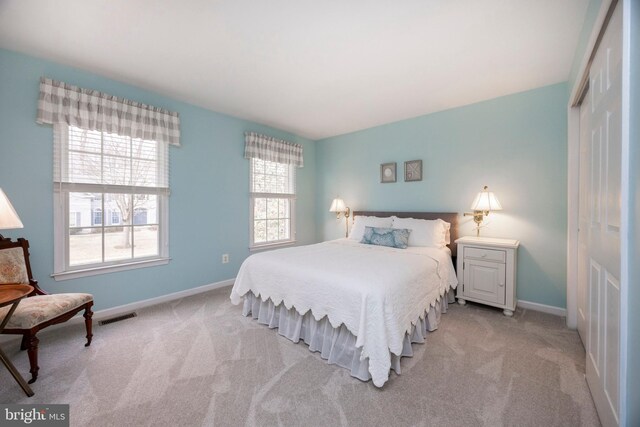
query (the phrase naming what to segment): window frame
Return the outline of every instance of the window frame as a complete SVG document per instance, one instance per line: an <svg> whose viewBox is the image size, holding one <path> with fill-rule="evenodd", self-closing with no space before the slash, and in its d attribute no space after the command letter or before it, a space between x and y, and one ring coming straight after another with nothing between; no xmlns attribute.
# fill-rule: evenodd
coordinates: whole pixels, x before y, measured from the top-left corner
<svg viewBox="0 0 640 427"><path fill-rule="evenodd" d="M169 194L158 191L158 187L140 187L120 185L57 182L54 176L54 185L53 197L54 207L53 211L54 223L54 272L51 276L57 281L71 279L159 265L169 264ZM71 193L79 192L96 193L108 194L112 193L131 194L148 194L157 196L158 222L158 255L74 266L69 266L70 254L70 208L69 201ZM60 144L60 159L55 159L61 162L60 167L67 169L69 164L62 159L69 156L69 126L65 124L54 124L55 139L54 144ZM108 227L105 223L107 217L104 206L101 210L102 216L102 227ZM94 214L92 210L89 228L94 228ZM134 228L132 215L131 229L133 234ZM163 162L168 169L168 158ZM160 153L158 153L158 161L160 161Z"/></svg>
<svg viewBox="0 0 640 427"><path fill-rule="evenodd" d="M261 160L253 157L248 160L250 165L249 182L249 250L254 251L292 245L296 244L296 196L297 198L296 166L292 164L273 162L285 165L289 170L291 184L294 190L292 194L263 192L253 192L254 172L254 160ZM255 219L254 215L255 211L255 200L260 198L283 199L289 200L289 239L255 243Z"/></svg>

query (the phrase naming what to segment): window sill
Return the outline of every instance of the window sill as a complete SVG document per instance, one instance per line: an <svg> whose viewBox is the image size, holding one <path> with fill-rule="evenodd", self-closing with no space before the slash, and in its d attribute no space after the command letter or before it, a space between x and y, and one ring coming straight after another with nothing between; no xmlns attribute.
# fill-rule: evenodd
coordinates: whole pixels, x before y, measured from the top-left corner
<svg viewBox="0 0 640 427"><path fill-rule="evenodd" d="M154 258L154 259L130 262L130 263L96 267L84 269L66 271L52 274L51 276L57 281L61 281L116 272L163 265L169 264L170 258Z"/></svg>
<svg viewBox="0 0 640 427"><path fill-rule="evenodd" d="M290 240L292 241L281 242L269 244L264 244L252 246L249 248L250 252L260 251L264 250L275 249L290 246L292 246L296 244L296 240Z"/></svg>

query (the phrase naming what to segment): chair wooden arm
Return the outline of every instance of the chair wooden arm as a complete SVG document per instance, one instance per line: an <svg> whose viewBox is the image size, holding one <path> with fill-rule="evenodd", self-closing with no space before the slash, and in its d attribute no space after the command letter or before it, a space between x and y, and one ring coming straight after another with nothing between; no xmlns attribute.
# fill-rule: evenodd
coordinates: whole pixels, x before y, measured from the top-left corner
<svg viewBox="0 0 640 427"><path fill-rule="evenodd" d="M48 293L40 288L38 284L38 281L33 279L29 279L30 284L34 289L34 291L28 296L43 295L49 295Z"/></svg>

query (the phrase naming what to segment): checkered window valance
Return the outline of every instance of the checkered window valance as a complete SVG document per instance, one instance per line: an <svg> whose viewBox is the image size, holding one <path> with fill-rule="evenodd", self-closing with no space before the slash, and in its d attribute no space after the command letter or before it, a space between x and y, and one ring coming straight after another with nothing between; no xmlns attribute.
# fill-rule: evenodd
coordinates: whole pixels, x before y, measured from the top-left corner
<svg viewBox="0 0 640 427"><path fill-rule="evenodd" d="M97 91L74 86L58 81L42 77L40 81L40 91L37 115L37 124L57 124L62 123L84 129L111 133L146 140L153 140L179 146L180 142L180 119L178 113L172 112L144 104L113 96Z"/></svg>
<svg viewBox="0 0 640 427"><path fill-rule="evenodd" d="M302 145L293 143L259 134L248 131L245 135L245 152L244 157L248 159L253 158L257 158L263 160L293 165L297 167L303 167L303 149Z"/></svg>

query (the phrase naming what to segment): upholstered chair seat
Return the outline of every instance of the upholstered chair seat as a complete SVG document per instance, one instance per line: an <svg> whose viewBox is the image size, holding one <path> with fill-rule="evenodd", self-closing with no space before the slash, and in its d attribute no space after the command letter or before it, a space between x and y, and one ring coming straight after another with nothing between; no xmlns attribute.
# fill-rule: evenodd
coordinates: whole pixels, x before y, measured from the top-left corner
<svg viewBox="0 0 640 427"><path fill-rule="evenodd" d="M83 306L87 303L93 301L93 295L84 293L68 293L66 294L55 294L40 296L32 296L21 301L4 329L7 333L13 329L30 329L43 323L49 321L77 308ZM0 308L0 320L9 311L10 306Z"/></svg>

